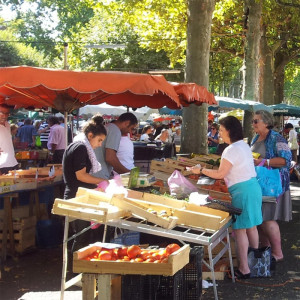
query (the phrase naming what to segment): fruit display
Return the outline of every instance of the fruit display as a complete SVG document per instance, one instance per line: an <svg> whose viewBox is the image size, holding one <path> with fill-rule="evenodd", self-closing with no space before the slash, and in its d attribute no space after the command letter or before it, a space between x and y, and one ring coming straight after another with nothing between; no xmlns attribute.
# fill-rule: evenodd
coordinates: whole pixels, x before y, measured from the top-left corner
<svg viewBox="0 0 300 300"><path fill-rule="evenodd" d="M126 247L116 247L116 244L96 243L81 249L74 253L73 260L73 271L76 273L83 273L118 274L160 275L171 276L184 267L189 261L190 245L185 245L181 247L177 244L171 244L164 248L157 249L147 248L145 249L137 245L134 245Z"/></svg>
<svg viewBox="0 0 300 300"><path fill-rule="evenodd" d="M83 258L83 260L92 261L109 261L124 262L147 263L167 263L169 255L175 252L181 248L178 244L174 243L173 244L169 244L166 248L162 249L143 249L136 245L126 247L110 249L106 248L99 248L89 255Z"/></svg>
<svg viewBox="0 0 300 300"><path fill-rule="evenodd" d="M200 187L208 190L216 191L218 192L229 193L228 189L224 181L225 180L216 180L214 184L212 185L203 185Z"/></svg>

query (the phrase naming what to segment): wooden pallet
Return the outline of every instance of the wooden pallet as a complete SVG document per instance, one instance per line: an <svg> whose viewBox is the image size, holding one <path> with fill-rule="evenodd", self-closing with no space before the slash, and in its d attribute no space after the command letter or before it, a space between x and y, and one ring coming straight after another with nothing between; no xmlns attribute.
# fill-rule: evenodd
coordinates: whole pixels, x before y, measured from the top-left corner
<svg viewBox="0 0 300 300"><path fill-rule="evenodd" d="M13 221L14 238L15 242L15 248L16 252L21 253L22 253L29 248L34 247L35 245L36 222L36 216L31 216L33 217L28 217ZM3 223L1 220L0 225L0 248L2 248L3 231ZM9 248L9 243L7 243L7 247ZM9 234L7 238L9 241Z"/></svg>

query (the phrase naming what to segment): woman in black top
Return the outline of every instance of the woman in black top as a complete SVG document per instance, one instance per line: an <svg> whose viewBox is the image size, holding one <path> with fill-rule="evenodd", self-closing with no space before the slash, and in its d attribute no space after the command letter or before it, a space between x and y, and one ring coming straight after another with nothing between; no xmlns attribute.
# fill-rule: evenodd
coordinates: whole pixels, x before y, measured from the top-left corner
<svg viewBox="0 0 300 300"><path fill-rule="evenodd" d="M91 174L101 170L101 166L96 157L94 151L95 148L100 147L107 134L106 130L103 124L103 118L99 115L95 115L84 127L82 132L75 138L73 143L69 145L64 154L63 159L63 175L66 186L65 188L64 199L75 198L78 188L78 187L95 188L97 187L95 186L106 179L95 177Z"/></svg>
<svg viewBox="0 0 300 300"><path fill-rule="evenodd" d="M94 150L95 148L100 147L107 134L106 130L103 124L103 119L100 115L96 115L83 127L83 132L76 136L73 143L69 145L64 154L63 159L63 173L64 181L66 185L64 195L64 199L70 199L75 197L78 189L78 187L95 188L101 182L106 180L101 178L95 177L92 174L101 170L101 166L96 158ZM85 232L76 237L73 243L72 252L86 246L89 244L99 240L103 230L100 227L99 229ZM90 225L90 222L82 220L76 220L71 223L73 229L73 233L77 233Z"/></svg>

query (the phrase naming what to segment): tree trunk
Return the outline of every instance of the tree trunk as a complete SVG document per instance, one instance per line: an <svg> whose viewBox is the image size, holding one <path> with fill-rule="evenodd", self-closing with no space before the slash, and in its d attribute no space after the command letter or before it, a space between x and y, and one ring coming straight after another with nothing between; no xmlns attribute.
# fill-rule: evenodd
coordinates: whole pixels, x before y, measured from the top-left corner
<svg viewBox="0 0 300 300"><path fill-rule="evenodd" d="M263 26L262 35L260 43L260 61L259 66L260 70L259 75L259 98L258 100L266 105L274 105L274 52L272 48L268 44L266 36L266 26Z"/></svg>
<svg viewBox="0 0 300 300"><path fill-rule="evenodd" d="M243 86L242 99L253 100L258 100L259 80L259 51L261 32L260 26L261 20L262 7L261 0L245 0L244 8L245 14L245 21L247 32L246 31L245 50L243 72ZM253 113L249 111L245 111L244 120L244 136L250 140L252 138L253 134L251 123Z"/></svg>
<svg viewBox="0 0 300 300"><path fill-rule="evenodd" d="M290 55L283 53L283 51L281 51L276 53L275 57L275 61L274 66L275 64L274 81L274 86L275 94L274 103L277 104L284 102L284 89L285 71L285 67L288 63L292 59Z"/></svg>
<svg viewBox="0 0 300 300"><path fill-rule="evenodd" d="M212 15L215 5L215 0L188 0L188 15L187 38L186 68L185 77L185 82L193 82L205 87L208 88L209 84L209 67L210 47L211 31ZM207 104L203 104L202 106L191 105L188 107L183 109L183 118L182 131L181 152L186 153L207 153L207 116L208 118Z"/></svg>

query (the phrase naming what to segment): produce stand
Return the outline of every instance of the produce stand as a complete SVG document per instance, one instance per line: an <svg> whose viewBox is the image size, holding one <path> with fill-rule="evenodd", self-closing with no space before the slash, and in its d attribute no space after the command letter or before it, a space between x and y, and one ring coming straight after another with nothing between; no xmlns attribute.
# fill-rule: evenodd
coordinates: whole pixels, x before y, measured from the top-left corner
<svg viewBox="0 0 300 300"><path fill-rule="evenodd" d="M184 267L189 261L189 254L190 250L189 245L185 245L168 257L167 263L150 263L128 262L104 261L88 261L84 258L102 247L96 244L90 245L74 253L73 262L73 271L77 273L82 272L82 287L83 299L87 300L91 299L91 300L95 299L96 289L96 279L98 279L98 299L106 300L115 299L114 293L117 292L110 287L113 285L113 279L118 275L125 275L129 274L142 275L158 275L171 276ZM120 290L120 284L118 287L118 293Z"/></svg>
<svg viewBox="0 0 300 300"><path fill-rule="evenodd" d="M14 233L15 225L14 227L12 208L12 199L18 197L19 193L26 192L30 192L29 207L29 219L19 225L24 228L33 227L32 222L40 219L39 197L38 193L41 189L62 184L62 173L57 169L57 176L53 178L49 178L48 172L50 168L39 168L37 174L37 169L25 170L16 170L11 172L10 175L6 175L0 176L0 181L6 185L0 187L0 202L3 198L3 214L2 231L1 258L1 262L6 260L8 247L7 243L9 237L9 252L14 257L16 252L15 245L15 239L19 240L18 234ZM35 206L35 214L36 218L33 219L33 210ZM19 245L20 250L24 249L24 245ZM30 242L25 240L27 236L23 236L24 242Z"/></svg>
<svg viewBox="0 0 300 300"><path fill-rule="evenodd" d="M66 215L63 248L63 270L61 292L61 300L63 299L64 290L83 278L79 275L65 283L67 264L67 242L74 238L74 236L69 239L68 234L69 222L80 217L85 207L80 208L80 202L84 201L90 204L90 208L98 206L100 202L106 202L119 208L124 212L124 216L120 217L109 217L101 218L91 215L84 220L97 221L105 224L111 226L155 235L178 240L184 244L188 242L201 245L206 246L208 251L208 261L203 259L203 263L208 267L211 272L214 289L215 299L218 299L217 290L214 272L214 266L223 255L228 251L232 275L233 273L233 268L228 227L229 228L231 224L231 218L228 213L217 210L204 207L200 207L180 200L171 199L166 197L128 190L128 196L115 195L109 198L106 194L93 190L79 188L76 198L72 199L72 202L77 203L76 210L67 208L67 204L65 202L67 212L62 215ZM53 208L53 213L62 214L57 209L59 204L64 206L64 200L62 200L56 199ZM150 213L149 209L158 211L163 210L167 213L162 217L158 214ZM222 246L219 252L213 257L212 251L217 245ZM91 226L76 234L78 235L90 228ZM103 240L105 239L105 231L104 233ZM234 282L234 275L231 280ZM74 269L78 271L82 269ZM71 200L65 200L67 202Z"/></svg>

